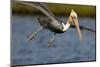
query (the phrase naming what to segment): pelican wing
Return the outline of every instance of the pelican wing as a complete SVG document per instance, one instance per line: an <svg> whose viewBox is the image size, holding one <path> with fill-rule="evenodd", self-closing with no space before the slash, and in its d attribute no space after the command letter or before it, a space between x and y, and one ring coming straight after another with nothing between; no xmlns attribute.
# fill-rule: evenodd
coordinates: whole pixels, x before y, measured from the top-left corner
<svg viewBox="0 0 100 67"><path fill-rule="evenodd" d="M33 7L41 11L52 20L53 20L57 21L55 17L52 12L49 11L49 10L44 3L42 3L36 2L32 3L21 1L17 1L17 3L28 5L28 6Z"/></svg>

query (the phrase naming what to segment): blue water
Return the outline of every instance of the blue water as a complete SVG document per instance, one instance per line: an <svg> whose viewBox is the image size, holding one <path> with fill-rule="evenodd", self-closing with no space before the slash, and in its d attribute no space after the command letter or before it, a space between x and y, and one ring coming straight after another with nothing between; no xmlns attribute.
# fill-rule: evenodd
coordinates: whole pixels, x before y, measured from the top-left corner
<svg viewBox="0 0 100 67"><path fill-rule="evenodd" d="M44 30L40 31L34 39L35 40L29 41L27 38L31 33L36 31L40 26L38 22L36 17L35 16L25 15L12 15L11 24L11 65L19 65L36 64L41 64L58 63L68 62L83 61L95 61L96 59L95 53L96 53L95 49L96 44L95 40L96 34L90 31L86 30L82 30L83 41L81 42L80 40L77 32L76 29L72 28L69 28L66 32L61 34L57 34L55 40L50 48L48 48L48 42L52 36L54 34L48 30ZM89 28L93 30L95 30L95 23L96 23L94 18L86 17L81 17L83 18L79 18L79 24L82 26ZM65 21L65 18L63 17L58 17L61 19Z"/></svg>

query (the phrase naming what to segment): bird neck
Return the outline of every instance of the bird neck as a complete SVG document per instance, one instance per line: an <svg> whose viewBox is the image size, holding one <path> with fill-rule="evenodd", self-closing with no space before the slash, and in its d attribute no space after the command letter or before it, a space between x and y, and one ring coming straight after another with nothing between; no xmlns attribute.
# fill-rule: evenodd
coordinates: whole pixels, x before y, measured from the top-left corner
<svg viewBox="0 0 100 67"><path fill-rule="evenodd" d="M71 21L70 17L71 19L70 15L65 25L67 29L70 27L71 23Z"/></svg>
<svg viewBox="0 0 100 67"><path fill-rule="evenodd" d="M66 31L70 26L70 24L69 19L66 24L63 24L63 31Z"/></svg>
<svg viewBox="0 0 100 67"><path fill-rule="evenodd" d="M70 17L71 19L70 15L66 23L67 24L63 24L63 31L65 31L70 27L71 23L71 21Z"/></svg>
<svg viewBox="0 0 100 67"><path fill-rule="evenodd" d="M65 29L67 30L70 26L70 22L67 21L66 25L65 23Z"/></svg>

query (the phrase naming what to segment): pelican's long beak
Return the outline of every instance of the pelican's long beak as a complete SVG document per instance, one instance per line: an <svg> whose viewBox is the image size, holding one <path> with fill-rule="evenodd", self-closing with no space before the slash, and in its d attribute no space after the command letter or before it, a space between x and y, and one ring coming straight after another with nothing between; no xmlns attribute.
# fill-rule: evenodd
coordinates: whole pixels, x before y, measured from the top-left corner
<svg viewBox="0 0 100 67"><path fill-rule="evenodd" d="M75 19L71 16L72 19L78 32L81 42L83 39L81 33L78 22L78 19Z"/></svg>

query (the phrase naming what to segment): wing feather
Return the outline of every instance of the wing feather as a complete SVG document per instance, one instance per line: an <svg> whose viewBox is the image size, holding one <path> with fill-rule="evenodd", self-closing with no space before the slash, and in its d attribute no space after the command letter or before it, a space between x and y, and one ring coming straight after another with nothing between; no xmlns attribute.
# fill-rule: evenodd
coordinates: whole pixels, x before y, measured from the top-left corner
<svg viewBox="0 0 100 67"><path fill-rule="evenodd" d="M21 1L17 1L17 3L28 5L28 6L33 7L41 11L52 20L54 21L58 21L57 20L53 13L48 10L50 9L47 8L45 3L34 2L34 3L27 2Z"/></svg>

